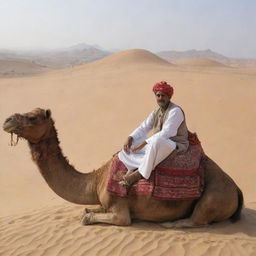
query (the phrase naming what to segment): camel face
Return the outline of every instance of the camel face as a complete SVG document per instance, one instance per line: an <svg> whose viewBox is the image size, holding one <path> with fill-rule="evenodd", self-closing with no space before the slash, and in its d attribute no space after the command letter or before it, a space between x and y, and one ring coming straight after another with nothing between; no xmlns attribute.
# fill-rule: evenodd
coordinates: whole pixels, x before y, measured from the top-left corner
<svg viewBox="0 0 256 256"><path fill-rule="evenodd" d="M35 142L39 140L46 135L52 125L51 117L50 119L51 114L50 110L46 110L38 108L30 112L23 114L15 114L6 119L5 123L3 124L3 128L5 132L18 134L17 135L17 136L22 137L26 139L31 142Z"/></svg>

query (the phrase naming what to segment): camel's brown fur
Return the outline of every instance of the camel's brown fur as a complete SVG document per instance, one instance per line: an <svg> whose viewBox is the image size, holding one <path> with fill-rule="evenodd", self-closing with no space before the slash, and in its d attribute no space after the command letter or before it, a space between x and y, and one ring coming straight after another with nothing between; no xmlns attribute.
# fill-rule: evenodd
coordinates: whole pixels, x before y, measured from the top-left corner
<svg viewBox="0 0 256 256"><path fill-rule="evenodd" d="M4 130L11 133L15 133L20 137L27 139L31 150L32 157L49 186L60 196L65 199L74 203L83 204L98 204L99 208L92 210L85 210L82 220L82 224L105 223L120 225L130 225L133 218L139 219L160 222L163 227L197 227L206 225L211 223L225 220L230 218L234 220L239 218L243 202L243 196L241 191L231 178L221 170L221 168L208 157L203 161L200 168L204 168L205 178L205 189L201 198L197 200L165 201L155 199L145 196L134 196L127 198L121 198L109 193L106 189L106 184L112 159L97 170L87 174L76 171L62 154L53 121L49 110L36 109L31 112L22 115L16 114L7 119L4 125Z"/></svg>

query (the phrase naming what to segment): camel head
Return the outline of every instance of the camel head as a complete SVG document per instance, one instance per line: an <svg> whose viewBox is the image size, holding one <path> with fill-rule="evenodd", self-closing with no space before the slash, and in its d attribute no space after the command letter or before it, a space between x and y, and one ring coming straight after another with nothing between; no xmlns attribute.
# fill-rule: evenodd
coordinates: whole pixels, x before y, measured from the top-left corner
<svg viewBox="0 0 256 256"><path fill-rule="evenodd" d="M51 111L38 108L37 108L32 111L24 114L15 114L6 119L6 120L3 125L4 132L5 131L9 133L13 134L15 134L19 137L25 138L27 140L32 143L37 143L43 139L47 138L49 135L52 125L53 127L53 122L51 118Z"/></svg>

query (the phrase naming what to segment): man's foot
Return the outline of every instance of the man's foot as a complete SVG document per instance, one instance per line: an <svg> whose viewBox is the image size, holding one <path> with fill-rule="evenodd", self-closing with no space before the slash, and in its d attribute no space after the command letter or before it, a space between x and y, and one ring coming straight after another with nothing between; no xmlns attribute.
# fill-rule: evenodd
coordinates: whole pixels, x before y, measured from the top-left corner
<svg viewBox="0 0 256 256"><path fill-rule="evenodd" d="M121 185L126 186L130 186L139 181L142 177L142 176L139 172L138 170L130 172L129 171L125 174L123 178L119 183Z"/></svg>

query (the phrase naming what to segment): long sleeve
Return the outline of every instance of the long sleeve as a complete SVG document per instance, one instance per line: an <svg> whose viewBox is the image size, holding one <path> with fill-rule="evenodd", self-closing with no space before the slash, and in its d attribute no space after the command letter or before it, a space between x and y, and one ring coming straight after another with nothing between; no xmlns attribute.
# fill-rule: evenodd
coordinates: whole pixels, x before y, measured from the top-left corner
<svg viewBox="0 0 256 256"><path fill-rule="evenodd" d="M171 109L169 113L168 112L168 116L164 123L161 131L155 134L146 140L147 144L148 143L154 138L158 137L169 138L177 135L177 132L179 127L183 121L184 120L184 116L182 110L178 107L174 107L176 108Z"/></svg>
<svg viewBox="0 0 256 256"><path fill-rule="evenodd" d="M152 112L147 118L147 119L142 122L140 126L133 131L130 135L135 140L139 138L146 137L147 133L153 128L154 116L154 112Z"/></svg>

